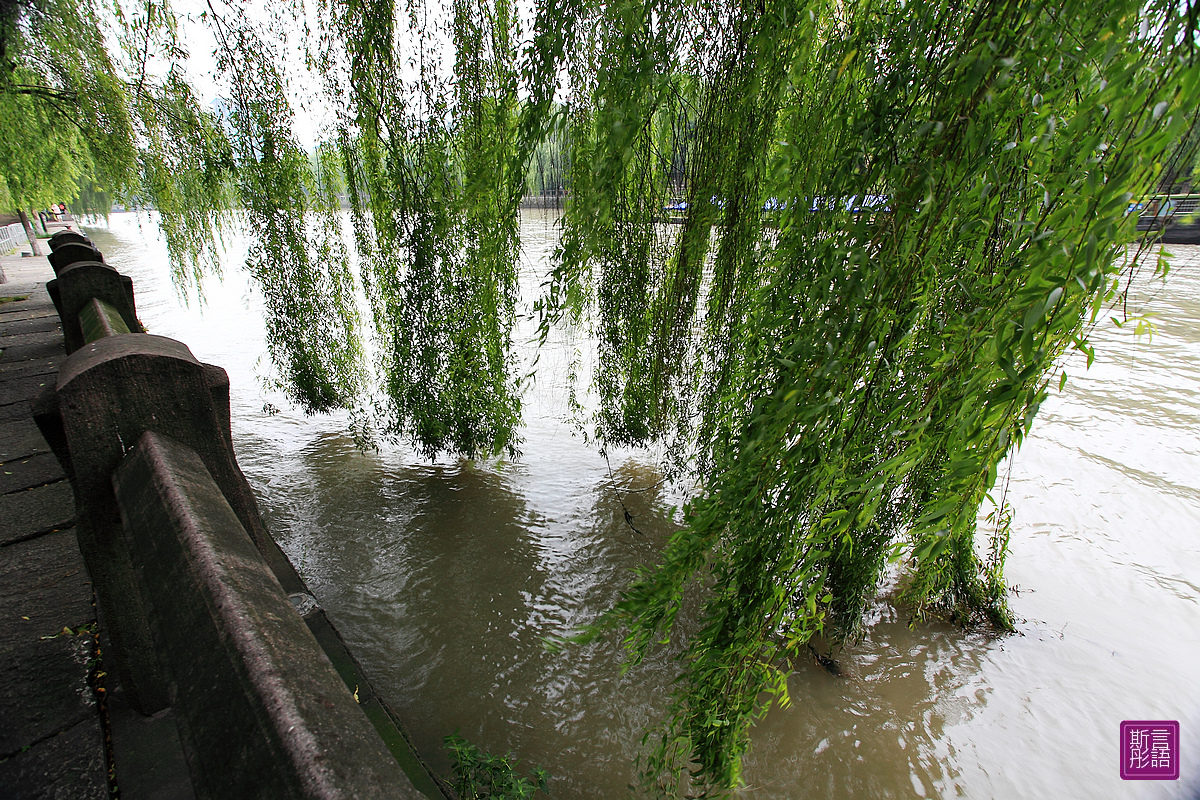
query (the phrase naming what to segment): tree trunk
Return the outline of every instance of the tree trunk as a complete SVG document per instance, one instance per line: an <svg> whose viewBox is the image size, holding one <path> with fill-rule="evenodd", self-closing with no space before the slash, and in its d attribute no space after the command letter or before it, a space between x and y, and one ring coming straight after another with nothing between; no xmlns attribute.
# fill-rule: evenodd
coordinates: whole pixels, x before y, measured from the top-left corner
<svg viewBox="0 0 1200 800"><path fill-rule="evenodd" d="M42 254L35 231L26 212L22 209L18 209L18 213L22 225L28 238L32 254L35 256L41 256Z"/></svg>

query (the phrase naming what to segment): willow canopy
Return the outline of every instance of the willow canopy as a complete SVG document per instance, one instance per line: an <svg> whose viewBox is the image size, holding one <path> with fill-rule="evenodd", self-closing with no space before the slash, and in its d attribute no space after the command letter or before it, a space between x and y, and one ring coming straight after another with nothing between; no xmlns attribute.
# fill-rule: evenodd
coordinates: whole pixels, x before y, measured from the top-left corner
<svg viewBox="0 0 1200 800"><path fill-rule="evenodd" d="M603 444L657 444L697 488L658 565L637 576L613 610L585 635L619 628L635 660L669 634L689 585L704 589L703 627L688 640L671 714L651 736L642 774L661 793L722 794L737 784L750 724L770 700L785 702L788 664L815 634L852 641L889 560L902 562L902 598L917 611L1009 626L1003 579L1006 527L977 536L977 518L1004 458L1023 440L1049 388L1065 381L1061 357L1073 348L1090 354L1087 334L1140 266L1131 201L1182 171L1195 130L1197 7L1163 0L908 2L904 0L575 0L321 1L302 45L335 121L313 153L298 144L285 76L297 63L263 12L213 0L200 15L213 33L227 97L219 114L199 108L175 66L183 57L170 8L153 0L114 15L92 0L21 0L0 4L0 124L24 146L0 150L0 168L12 199L30 202L28 154L48 149L71 163L40 168L155 205L181 280L211 264L221 226L241 221L256 233L247 266L267 296L269 349L291 397L309 412L350 407L363 425L433 454L486 455L518 451L522 393L511 341L517 309L518 206L532 181L565 193L561 245L536 309L544 326L589 324L598 336L594 433ZM276 0L274 18L304 16L301 1ZM342 198L352 207L353 236L339 236ZM367 364L361 337L372 336L377 357ZM361 319L354 298L360 286L370 306Z"/></svg>

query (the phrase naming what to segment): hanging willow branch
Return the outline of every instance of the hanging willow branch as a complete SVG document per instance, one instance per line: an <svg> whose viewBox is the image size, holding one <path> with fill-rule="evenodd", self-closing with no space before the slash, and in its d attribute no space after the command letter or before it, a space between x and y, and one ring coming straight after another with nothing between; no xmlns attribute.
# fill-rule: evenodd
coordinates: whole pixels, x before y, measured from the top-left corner
<svg viewBox="0 0 1200 800"><path fill-rule="evenodd" d="M701 488L657 567L642 574L598 628L621 627L635 661L671 629L689 583L710 583L702 630L688 641L683 680L643 773L658 790L722 794L737 784L750 725L768 695L787 703L786 666L815 633L853 640L890 554L907 564L901 598L917 610L1008 627L1001 541L986 562L977 551L974 523L1001 461L1028 432L1061 356L1071 348L1087 349L1086 332L1115 294L1133 229L1130 198L1154 185L1165 153L1189 128L1196 79L1192 18L1175 5L1004 3L924 5L767 2L648 9L593 45L598 66L577 103L590 111L575 137L577 152L553 298L596 292L601 333L598 431L605 441L669 440L700 469ZM678 232L654 224L674 163L647 157L655 152L685 152L687 216ZM656 38L682 29L696 36L654 50ZM666 86L682 86L687 102L673 107Z"/></svg>
<svg viewBox="0 0 1200 800"><path fill-rule="evenodd" d="M520 405L511 342L516 300L517 212L526 172L511 159L518 138L516 15L508 0L459 0L447 8L412 5L401 10L388 3L328 3L324 9L328 32L321 61L326 82L341 104L339 147L355 224L355 242L362 261L362 279L372 311L382 389L376 423L383 434L408 441L429 457L446 451L471 456L518 452ZM454 49L452 79L439 69L448 38ZM408 16L409 30L395 29L402 16Z"/></svg>
<svg viewBox="0 0 1200 800"><path fill-rule="evenodd" d="M567 191L562 242L539 309L544 325L592 320L598 333L596 437L604 444L663 444L677 473L690 469L699 488L658 566L641 574L585 638L618 627L635 661L670 634L688 586L705 585L704 625L687 643L678 692L642 763L647 786L665 794L722 795L737 785L751 720L787 697L786 668L816 634L853 642L890 557L904 562L901 598L916 612L1011 627L1003 580L1005 541L976 542L976 518L1002 461L1028 432L1065 352L1089 349L1086 333L1116 296L1134 226L1129 200L1154 185L1166 155L1191 129L1197 73L1192 9L1168 3L1004 1L907 6L897 1L539 2L523 53L516 11L506 0L457 0L445 6L413 1L401 9L388 2L327 2L320 66L340 118L337 141L373 323L382 389L376 424L427 454L515 451L521 403L510 346L516 291L517 209L530 161L550 141L561 152ZM307 396L300 367L333 364L329 353L306 351L272 332L277 361L286 353L299 398ZM679 226L662 223L667 204L684 210ZM295 316L314 324L318 311L300 307ZM260 280L287 273L268 262Z"/></svg>

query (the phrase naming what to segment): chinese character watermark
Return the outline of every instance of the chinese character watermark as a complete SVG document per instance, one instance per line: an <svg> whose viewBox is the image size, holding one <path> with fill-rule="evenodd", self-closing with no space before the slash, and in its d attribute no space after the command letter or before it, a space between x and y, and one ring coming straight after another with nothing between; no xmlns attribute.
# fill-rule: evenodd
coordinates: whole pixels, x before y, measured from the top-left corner
<svg viewBox="0 0 1200 800"><path fill-rule="evenodd" d="M1120 773L1123 780L1176 780L1179 776L1179 743L1180 727L1178 721L1146 720L1128 720L1122 722L1120 728L1121 750L1121 762Z"/></svg>

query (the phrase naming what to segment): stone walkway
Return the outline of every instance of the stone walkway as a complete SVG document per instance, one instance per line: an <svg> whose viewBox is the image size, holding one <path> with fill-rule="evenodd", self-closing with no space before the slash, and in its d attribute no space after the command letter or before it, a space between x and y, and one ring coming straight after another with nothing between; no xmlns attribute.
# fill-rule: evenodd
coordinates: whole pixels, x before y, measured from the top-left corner
<svg viewBox="0 0 1200 800"><path fill-rule="evenodd" d="M147 718L130 709L116 680L105 674L102 657L107 638L73 528L75 508L73 489L32 418L30 402L45 384L56 381L58 366L66 358L59 318L44 286L54 275L45 257L22 257L18 254L0 257L5 281L0 288L0 412L0 797L4 800L88 800L118 796L125 800L195 800L171 710Z"/></svg>
<svg viewBox="0 0 1200 800"><path fill-rule="evenodd" d="M39 798L90 800L110 797L105 728L102 716L105 677L100 667L96 615L91 585L75 538L73 490L31 418L30 401L54 377L65 354L58 317L43 284L54 276L45 258L16 256L0 258L6 282L0 284L0 681L0 796L12 800Z"/></svg>

